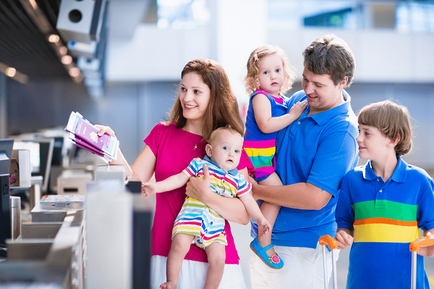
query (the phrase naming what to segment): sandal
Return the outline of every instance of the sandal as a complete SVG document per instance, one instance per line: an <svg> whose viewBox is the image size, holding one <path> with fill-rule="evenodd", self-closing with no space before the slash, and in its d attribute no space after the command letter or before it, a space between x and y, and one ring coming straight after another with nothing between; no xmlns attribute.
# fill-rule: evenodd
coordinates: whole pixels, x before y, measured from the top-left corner
<svg viewBox="0 0 434 289"><path fill-rule="evenodd" d="M275 245L271 244L265 247L263 247L259 244L257 236L250 244L250 247L253 252L260 258L261 258L264 263L268 266L274 269L280 269L282 268L284 264L280 257L276 254L272 255L271 257L267 255L266 251L273 247Z"/></svg>

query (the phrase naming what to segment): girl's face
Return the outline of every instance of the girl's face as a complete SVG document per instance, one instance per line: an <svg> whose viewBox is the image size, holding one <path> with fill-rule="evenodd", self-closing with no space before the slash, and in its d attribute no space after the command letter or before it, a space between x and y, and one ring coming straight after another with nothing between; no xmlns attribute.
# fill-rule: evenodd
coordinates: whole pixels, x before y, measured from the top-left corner
<svg viewBox="0 0 434 289"><path fill-rule="evenodd" d="M395 152L394 148L396 143L386 136L376 127L359 124L359 134L356 140L359 146L359 156L365 159L369 159L375 162L381 162L381 160L390 156L394 156Z"/></svg>
<svg viewBox="0 0 434 289"><path fill-rule="evenodd" d="M260 59L258 63L259 69L259 87L274 96L279 96L279 92L281 88L284 84L285 79L284 75L282 59L277 53L275 53L264 57Z"/></svg>
<svg viewBox="0 0 434 289"><path fill-rule="evenodd" d="M183 110L183 115L187 120L192 121L201 121L207 108L210 98L210 88L203 82L202 77L198 74L194 72L190 72L183 77L180 84L179 100L180 100Z"/></svg>

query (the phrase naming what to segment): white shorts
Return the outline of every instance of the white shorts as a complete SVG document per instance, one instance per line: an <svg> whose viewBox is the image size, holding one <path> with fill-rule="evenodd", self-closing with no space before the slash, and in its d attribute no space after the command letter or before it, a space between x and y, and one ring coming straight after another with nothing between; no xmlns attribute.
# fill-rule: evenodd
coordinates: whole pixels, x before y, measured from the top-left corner
<svg viewBox="0 0 434 289"><path fill-rule="evenodd" d="M208 267L208 263L186 260L184 260L182 266L179 278L177 289L202 289L205 283L206 275ZM247 289L240 265L230 265L226 264L222 280L218 289ZM151 289L159 289L162 283L166 282L166 265L167 257L159 256L151 256Z"/></svg>
<svg viewBox="0 0 434 289"><path fill-rule="evenodd" d="M250 270L252 289L266 289L264 288L283 289L291 288L300 289L324 289L324 274L322 252L322 246L318 245L316 249L297 247L274 246L275 250L284 262L283 268L279 270L273 269L267 266L256 254L252 252L250 262ZM331 274L331 252L327 250L327 278L329 281ZM334 250L335 262L338 258L339 250Z"/></svg>

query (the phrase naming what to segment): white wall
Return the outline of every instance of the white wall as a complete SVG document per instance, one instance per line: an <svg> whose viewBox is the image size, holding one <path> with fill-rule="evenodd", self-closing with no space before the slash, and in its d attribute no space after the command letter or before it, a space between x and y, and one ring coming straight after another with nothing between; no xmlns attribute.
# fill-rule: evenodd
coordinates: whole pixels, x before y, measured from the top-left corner
<svg viewBox="0 0 434 289"><path fill-rule="evenodd" d="M434 82L434 71L432 67L434 60L434 54L431 49L434 45L434 34L412 33L404 34L389 30L353 30L331 29L309 29L303 28L298 30L282 29L269 29L268 34L268 39L263 42L280 45L286 52L291 62L300 71L302 67L302 53L305 47L317 38L325 34L332 33L346 40L355 53L357 65L356 76L358 82L392 82L421 83ZM141 24L137 28L131 41L118 42L114 39L109 40L107 55L107 81L136 81L177 80L184 64L194 58L211 58L211 38L215 37L208 29L204 28L191 30L183 29L159 29L154 25L147 25ZM241 59L246 63L249 53L239 54L240 49L234 47L234 58ZM222 61L227 61L228 55L222 55ZM239 77L231 81L240 81ZM226 34L230 30L226 29Z"/></svg>

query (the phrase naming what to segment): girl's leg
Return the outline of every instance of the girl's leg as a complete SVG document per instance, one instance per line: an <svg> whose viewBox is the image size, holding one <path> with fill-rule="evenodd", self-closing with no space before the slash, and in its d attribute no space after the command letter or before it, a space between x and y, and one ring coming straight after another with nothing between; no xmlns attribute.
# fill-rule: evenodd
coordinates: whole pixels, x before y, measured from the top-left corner
<svg viewBox="0 0 434 289"><path fill-rule="evenodd" d="M275 221L280 210L280 206L264 202L261 206L261 211L273 229ZM274 172L266 179L260 182L258 182L262 185L273 186L281 186L283 185L278 175ZM270 232L262 236L258 235L258 239L259 243L263 248L271 244L271 240L272 232ZM272 256L277 253L275 253L274 247L273 247L266 251L268 256Z"/></svg>
<svg viewBox="0 0 434 289"><path fill-rule="evenodd" d="M218 242L214 242L205 249L207 255L209 265L207 273L205 282L204 289L217 289L220 283L224 272L225 260L226 257L225 252L225 245Z"/></svg>
<svg viewBox="0 0 434 289"><path fill-rule="evenodd" d="M175 289L178 283L179 275L184 257L188 253L191 244L195 236L179 233L173 237L170 251L169 252L167 260L167 267L166 271L167 277L167 281L160 286L160 288L167 289Z"/></svg>

